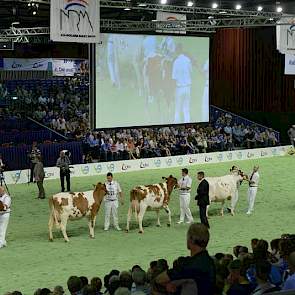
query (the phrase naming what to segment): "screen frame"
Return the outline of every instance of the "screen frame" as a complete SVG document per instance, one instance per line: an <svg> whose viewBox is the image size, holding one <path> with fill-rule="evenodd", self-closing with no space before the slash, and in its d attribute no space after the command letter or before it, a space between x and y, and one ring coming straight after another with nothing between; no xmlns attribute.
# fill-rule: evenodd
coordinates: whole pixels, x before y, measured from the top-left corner
<svg viewBox="0 0 295 295"><path fill-rule="evenodd" d="M164 127L183 126L199 124L205 124L210 122L210 117L211 87L212 75L211 54L212 42L213 38L211 34L206 33L202 33L194 34L187 32L185 35L181 34L157 33L153 32L145 32L144 34L141 32L122 32L102 32L102 34L112 34L133 35L156 36L163 36L167 37L168 36L181 38L190 37L199 37L208 38L209 42L209 52L208 56L209 62L209 98L208 96L209 103L209 107L208 122L196 122L182 123L176 124L174 123L147 125L117 126L115 127L96 127L96 110L97 106L96 101L97 88L96 81L96 49L98 45L97 43L89 44L89 66L90 70L89 85L89 102L90 110L89 108L90 118L90 123L91 129L96 131L113 130L123 129L156 128Z"/></svg>

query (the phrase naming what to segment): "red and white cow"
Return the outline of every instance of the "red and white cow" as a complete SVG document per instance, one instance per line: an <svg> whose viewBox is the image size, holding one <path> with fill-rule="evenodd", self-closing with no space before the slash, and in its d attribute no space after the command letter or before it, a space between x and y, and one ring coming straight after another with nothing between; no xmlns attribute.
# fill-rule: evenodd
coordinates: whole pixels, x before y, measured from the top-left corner
<svg viewBox="0 0 295 295"><path fill-rule="evenodd" d="M69 242L69 239L67 235L66 228L68 220L74 220L82 218L87 217L89 221L88 224L89 225L90 237L94 239L94 228L97 214L100 208L102 202L107 192L105 185L101 183L97 183L93 190L84 192L66 193L59 193L52 196L49 200L50 213L48 226L49 228L49 240L53 242L53 236L52 231L54 223L58 229L60 228L66 242Z"/></svg>
<svg viewBox="0 0 295 295"><path fill-rule="evenodd" d="M171 175L167 178L164 176L165 182L161 183L143 186L138 186L132 189L130 193L130 206L128 212L126 231L128 232L131 218L133 211L135 214L136 220L138 220L139 226L139 233L144 233L142 223L144 215L147 209L152 210L157 212L157 226L160 226L159 213L160 209L164 209L168 215L168 226L172 225L171 224L171 212L168 205L170 200L170 196L174 188L178 188L178 183L176 178Z"/></svg>
<svg viewBox="0 0 295 295"><path fill-rule="evenodd" d="M224 213L224 205L226 200L231 200L234 196L239 186L238 184L243 180L244 180L244 176L242 172L241 171L237 171L237 173L218 177L206 177L207 182L208 180L209 186L209 197L210 203L215 202L220 202L222 205L221 212L222 217ZM209 206L207 206L207 214L208 216L208 212ZM233 216L234 212L232 212Z"/></svg>

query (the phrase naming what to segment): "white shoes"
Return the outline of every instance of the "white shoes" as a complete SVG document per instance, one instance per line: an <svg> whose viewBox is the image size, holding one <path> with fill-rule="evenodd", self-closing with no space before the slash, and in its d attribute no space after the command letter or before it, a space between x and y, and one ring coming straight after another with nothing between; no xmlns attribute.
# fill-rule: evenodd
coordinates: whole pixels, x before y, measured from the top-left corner
<svg viewBox="0 0 295 295"><path fill-rule="evenodd" d="M180 220L180 221L177 222L177 224L182 224L184 222Z"/></svg>
<svg viewBox="0 0 295 295"><path fill-rule="evenodd" d="M119 231L123 231L122 230L119 226L115 228L117 229L115 230Z"/></svg>
<svg viewBox="0 0 295 295"><path fill-rule="evenodd" d="M248 210L246 214L248 215L250 215L253 214L249 211Z"/></svg>
<svg viewBox="0 0 295 295"><path fill-rule="evenodd" d="M190 221L186 221L186 224L191 224L195 221L192 220Z"/></svg>

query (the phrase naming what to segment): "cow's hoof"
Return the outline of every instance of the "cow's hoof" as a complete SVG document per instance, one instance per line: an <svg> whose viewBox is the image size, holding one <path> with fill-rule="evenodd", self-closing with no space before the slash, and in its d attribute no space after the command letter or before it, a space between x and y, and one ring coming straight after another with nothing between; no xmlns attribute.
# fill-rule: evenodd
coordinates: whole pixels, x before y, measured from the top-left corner
<svg viewBox="0 0 295 295"><path fill-rule="evenodd" d="M159 224L155 225L158 227L161 227L161 225Z"/></svg>
<svg viewBox="0 0 295 295"><path fill-rule="evenodd" d="M53 242L53 238L49 238L49 242Z"/></svg>
<svg viewBox="0 0 295 295"><path fill-rule="evenodd" d="M168 222L167 227L171 227L171 224L169 223Z"/></svg>
<svg viewBox="0 0 295 295"><path fill-rule="evenodd" d="M90 236L91 240L92 239L96 238L94 236Z"/></svg>
<svg viewBox="0 0 295 295"><path fill-rule="evenodd" d="M69 240L65 240L65 243L69 243Z"/></svg>
<svg viewBox="0 0 295 295"><path fill-rule="evenodd" d="M145 233L144 232L140 230L139 233L141 234Z"/></svg>
<svg viewBox="0 0 295 295"><path fill-rule="evenodd" d="M127 233L129 233L129 230L127 229L124 231Z"/></svg>

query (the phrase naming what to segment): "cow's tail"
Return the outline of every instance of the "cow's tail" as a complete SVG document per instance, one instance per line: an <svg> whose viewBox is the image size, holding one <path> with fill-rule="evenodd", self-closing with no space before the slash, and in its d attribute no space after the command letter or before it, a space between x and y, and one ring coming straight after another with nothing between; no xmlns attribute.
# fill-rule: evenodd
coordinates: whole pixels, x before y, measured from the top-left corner
<svg viewBox="0 0 295 295"><path fill-rule="evenodd" d="M57 228L61 227L60 226L60 222L59 221L60 219L56 210L54 207L53 197L52 195L49 199L50 216L50 218L52 218L54 223Z"/></svg>
<svg viewBox="0 0 295 295"><path fill-rule="evenodd" d="M136 197L136 191L132 190L131 189L130 196L130 206L129 210L130 210L129 214L132 215L132 211L134 213L136 221L138 221L138 215L140 211L139 204L139 202L137 198Z"/></svg>

